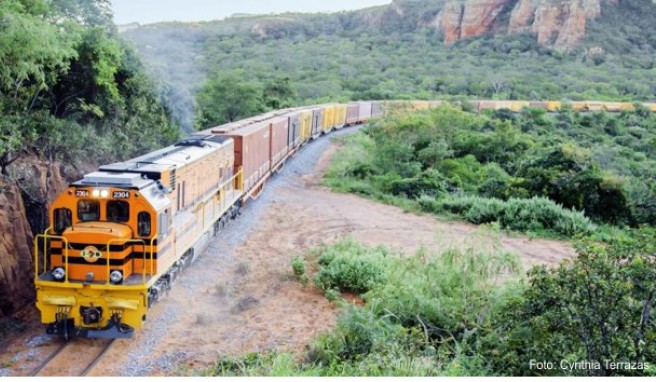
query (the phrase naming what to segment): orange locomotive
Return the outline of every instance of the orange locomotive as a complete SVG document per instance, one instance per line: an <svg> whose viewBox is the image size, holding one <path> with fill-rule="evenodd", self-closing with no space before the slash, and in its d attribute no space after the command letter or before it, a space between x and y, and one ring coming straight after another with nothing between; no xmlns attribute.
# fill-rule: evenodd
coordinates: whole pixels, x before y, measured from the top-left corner
<svg viewBox="0 0 656 382"><path fill-rule="evenodd" d="M236 216L236 202L241 197L240 174L234 174L234 153L232 140L217 135L183 141L174 146L125 162L105 166L74 183L54 201L51 207L52 226L35 240L35 253L37 304L48 332L66 337L77 336L123 338L131 336L133 329L141 327L148 309L174 282L179 271L186 266L225 222L227 218Z"/></svg>

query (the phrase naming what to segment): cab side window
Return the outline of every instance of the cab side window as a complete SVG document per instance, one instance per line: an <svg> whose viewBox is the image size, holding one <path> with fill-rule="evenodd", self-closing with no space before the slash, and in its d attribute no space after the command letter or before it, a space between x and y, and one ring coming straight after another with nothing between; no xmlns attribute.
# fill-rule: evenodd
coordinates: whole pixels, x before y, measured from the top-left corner
<svg viewBox="0 0 656 382"><path fill-rule="evenodd" d="M114 222L124 223L129 221L129 203L122 201L108 201L107 204L107 221Z"/></svg>
<svg viewBox="0 0 656 382"><path fill-rule="evenodd" d="M80 200L77 206L77 215L79 220L83 222L96 221L100 221L100 205L98 201Z"/></svg>
<svg viewBox="0 0 656 382"><path fill-rule="evenodd" d="M56 233L61 234L67 228L72 226L72 213L70 209L64 208L58 208L60 209L55 209L54 214L54 228Z"/></svg>
<svg viewBox="0 0 656 382"><path fill-rule="evenodd" d="M150 236L151 232L151 215L147 212L140 212L138 215L138 232L139 236L144 237Z"/></svg>

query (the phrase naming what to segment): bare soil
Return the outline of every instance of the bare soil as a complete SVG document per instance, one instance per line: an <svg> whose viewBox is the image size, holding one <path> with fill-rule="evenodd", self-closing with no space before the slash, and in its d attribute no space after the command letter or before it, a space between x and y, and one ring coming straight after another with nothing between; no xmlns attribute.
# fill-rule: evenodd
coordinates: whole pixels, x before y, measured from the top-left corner
<svg viewBox="0 0 656 382"><path fill-rule="evenodd" d="M339 147L322 137L323 142L315 143L304 149L314 152L298 155L308 168L304 170L292 165L274 180L258 201L254 203L213 242L208 250L186 273L167 299L152 310L144 329L138 332L133 340L117 342L93 371L91 375L179 375L210 366L220 356L272 350L301 353L319 333L330 330L337 318L338 308L327 300L312 286L303 287L293 278L290 262L296 256L311 248L350 236L369 244L383 244L407 253L412 253L422 247L437 253L447 248L473 246L505 249L519 254L525 267L537 264L554 264L575 254L574 250L565 243L548 240L531 240L523 236L511 237L466 223L438 221L434 216L407 213L398 208L373 202L353 195L334 193L320 185L320 179ZM13 354L20 353L17 346L25 348L24 339L14 341ZM25 375L19 369L9 366L12 375ZM316 143L324 146L312 148Z"/></svg>

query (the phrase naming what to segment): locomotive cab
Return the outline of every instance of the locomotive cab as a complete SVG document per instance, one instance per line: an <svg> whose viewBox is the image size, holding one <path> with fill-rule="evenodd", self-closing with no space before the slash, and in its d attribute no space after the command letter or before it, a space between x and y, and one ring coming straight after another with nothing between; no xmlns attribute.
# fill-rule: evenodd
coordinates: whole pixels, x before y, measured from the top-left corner
<svg viewBox="0 0 656 382"><path fill-rule="evenodd" d="M51 239L50 261L46 263L45 277L58 282L107 283L114 285L135 284L142 281L144 273L149 274L149 256L153 253L157 212L149 200L148 193L149 189L157 188L153 180L144 179L138 174L116 174L96 172L75 183L53 203L52 211L53 221L53 234L62 239Z"/></svg>

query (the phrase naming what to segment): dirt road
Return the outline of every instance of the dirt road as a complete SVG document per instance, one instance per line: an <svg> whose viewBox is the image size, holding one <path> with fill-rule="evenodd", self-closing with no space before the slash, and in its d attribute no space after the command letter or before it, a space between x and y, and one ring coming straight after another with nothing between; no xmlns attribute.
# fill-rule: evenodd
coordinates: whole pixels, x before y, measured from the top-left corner
<svg viewBox="0 0 656 382"><path fill-rule="evenodd" d="M471 224L438 221L434 217L406 213L395 207L383 205L351 195L333 193L319 185L321 177L338 148L327 136L304 148L270 184L258 200L248 206L240 218L234 222L213 242L208 250L186 273L167 299L151 312L145 329L136 334L133 341L116 342L104 361L95 368L91 375L178 375L209 366L221 355L234 355L274 349L301 352L319 332L330 330L339 310L312 287L303 288L291 275L290 260L310 248L349 236L371 244L385 244L411 254L422 246L437 252L451 246L501 247L519 254L525 266L541 263L555 263L574 254L572 249L560 242L545 240L530 240L524 237L507 237L501 233L486 232Z"/></svg>

